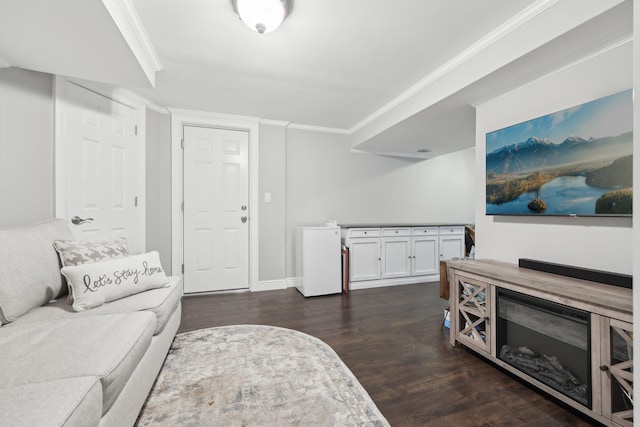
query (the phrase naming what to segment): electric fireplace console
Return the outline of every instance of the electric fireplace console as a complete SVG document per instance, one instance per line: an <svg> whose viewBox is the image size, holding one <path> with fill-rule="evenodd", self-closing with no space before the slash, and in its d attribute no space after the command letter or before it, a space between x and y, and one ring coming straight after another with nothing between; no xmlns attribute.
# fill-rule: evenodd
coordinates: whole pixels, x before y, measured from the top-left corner
<svg viewBox="0 0 640 427"><path fill-rule="evenodd" d="M513 264L490 260L448 261L450 285L450 341L453 346L460 343L508 371L536 386L543 391L606 425L615 426L633 426L633 372L632 289L523 268Z"/></svg>

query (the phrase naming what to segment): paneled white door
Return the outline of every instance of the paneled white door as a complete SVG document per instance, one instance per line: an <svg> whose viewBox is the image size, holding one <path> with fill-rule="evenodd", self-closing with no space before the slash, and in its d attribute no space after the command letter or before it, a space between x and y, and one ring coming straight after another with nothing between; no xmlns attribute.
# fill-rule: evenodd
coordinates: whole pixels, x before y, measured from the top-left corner
<svg viewBox="0 0 640 427"><path fill-rule="evenodd" d="M438 236L421 236L419 237L412 237L412 251L413 261L411 275L422 275L437 274L439 265L438 260Z"/></svg>
<svg viewBox="0 0 640 427"><path fill-rule="evenodd" d="M136 111L131 108L69 82L66 86L66 91L62 116L62 140L59 148L64 154L63 161L56 166L62 169L66 218L76 237L83 240L109 239L123 237L127 239L130 251L140 250L136 229L138 225L136 190L138 186L138 154L135 130Z"/></svg>
<svg viewBox="0 0 640 427"><path fill-rule="evenodd" d="M410 237L391 237L391 238L382 238L382 260L384 260L382 267L382 278L404 277L411 275L411 256Z"/></svg>
<svg viewBox="0 0 640 427"><path fill-rule="evenodd" d="M237 289L247 289L249 285L249 211L248 207L249 185L248 154L249 132L190 126L184 126L184 283L185 293L206 292Z"/></svg>

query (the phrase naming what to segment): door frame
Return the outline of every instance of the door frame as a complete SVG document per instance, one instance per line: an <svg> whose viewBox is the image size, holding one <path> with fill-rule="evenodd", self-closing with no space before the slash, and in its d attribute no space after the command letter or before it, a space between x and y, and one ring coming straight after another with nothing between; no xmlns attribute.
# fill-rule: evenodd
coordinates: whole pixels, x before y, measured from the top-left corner
<svg viewBox="0 0 640 427"><path fill-rule="evenodd" d="M138 195L138 207L136 211L136 218L137 230L135 230L137 242L136 248L129 248L133 251L146 252L146 153L145 149L146 137L146 107L148 101L131 92L126 90L64 77L55 75L53 89L54 109L54 213L56 218L62 218L68 221L68 213L66 209L67 196L66 198L65 151L66 119L69 103L67 89L69 85L77 86L135 110L135 123L137 127L136 142L137 166L137 187L134 192Z"/></svg>
<svg viewBox="0 0 640 427"><path fill-rule="evenodd" d="M182 267L184 260L184 217L182 209L182 204L184 199L183 188L184 181L182 140L184 126L195 126L244 131L249 133L248 169L249 177L249 291L256 291L258 279L258 239L259 209L258 186L258 160L259 118L180 109L168 108L171 115L171 122L172 208L172 275L183 277Z"/></svg>

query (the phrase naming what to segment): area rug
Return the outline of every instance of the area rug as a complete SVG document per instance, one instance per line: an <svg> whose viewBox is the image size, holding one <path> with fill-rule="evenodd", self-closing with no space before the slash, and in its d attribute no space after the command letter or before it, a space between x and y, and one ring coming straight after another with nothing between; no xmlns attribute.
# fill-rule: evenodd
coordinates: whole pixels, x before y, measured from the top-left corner
<svg viewBox="0 0 640 427"><path fill-rule="evenodd" d="M137 426L381 426L390 426L360 383L331 348L319 339L297 331L275 327L252 325L240 325L206 329L177 335L157 380L138 419Z"/></svg>

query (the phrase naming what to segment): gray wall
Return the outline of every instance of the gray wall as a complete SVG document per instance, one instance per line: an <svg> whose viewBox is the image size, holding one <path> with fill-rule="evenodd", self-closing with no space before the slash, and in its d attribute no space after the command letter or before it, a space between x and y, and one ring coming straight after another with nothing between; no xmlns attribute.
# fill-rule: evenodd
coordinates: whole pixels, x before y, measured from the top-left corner
<svg viewBox="0 0 640 427"><path fill-rule="evenodd" d="M147 109L146 120L146 251L158 250L161 262L167 272L171 273L171 175L171 117L167 114L163 114Z"/></svg>
<svg viewBox="0 0 640 427"><path fill-rule="evenodd" d="M317 225L328 219L335 220L340 224L421 223L472 223L474 219L474 148L428 160L420 160L378 156L351 152L348 136L299 130L287 130L287 174L286 178L287 198L287 262L286 269L287 277L294 277L294 235L296 226Z"/></svg>
<svg viewBox="0 0 640 427"><path fill-rule="evenodd" d="M51 75L14 68L0 68L0 198L2 205L0 212L0 227L5 228L29 224L53 218L55 214L54 205L54 136L53 79Z"/></svg>
<svg viewBox="0 0 640 427"><path fill-rule="evenodd" d="M258 187L259 197L259 281L281 280L285 278L285 241L286 219L286 131L284 126L270 126L260 125L259 132L259 183ZM271 193L271 202L265 202L265 193Z"/></svg>
<svg viewBox="0 0 640 427"><path fill-rule="evenodd" d="M478 195L475 207L477 245L477 256L515 263L521 258L527 258L588 268L631 274L639 255L632 252L632 218L548 217L531 216L517 217L485 215L485 184L486 136L488 132L568 108L631 88L633 84L632 43L630 42L596 55L550 75L479 105L477 109L476 154L476 191ZM634 158L638 155L636 134L634 149Z"/></svg>

